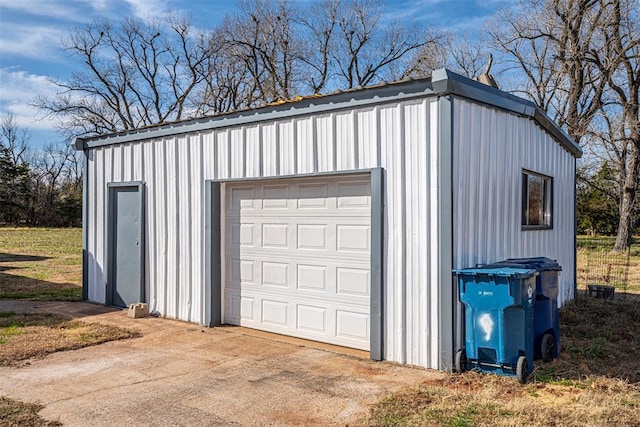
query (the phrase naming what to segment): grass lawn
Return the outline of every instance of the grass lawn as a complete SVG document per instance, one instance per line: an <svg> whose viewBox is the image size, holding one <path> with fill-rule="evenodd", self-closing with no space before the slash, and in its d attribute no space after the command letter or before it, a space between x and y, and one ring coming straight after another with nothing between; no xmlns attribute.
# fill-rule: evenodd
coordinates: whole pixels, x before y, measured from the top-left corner
<svg viewBox="0 0 640 427"><path fill-rule="evenodd" d="M81 229L77 228L24 228L0 227L0 299L55 300L81 300L82 255L81 236Z"/></svg>

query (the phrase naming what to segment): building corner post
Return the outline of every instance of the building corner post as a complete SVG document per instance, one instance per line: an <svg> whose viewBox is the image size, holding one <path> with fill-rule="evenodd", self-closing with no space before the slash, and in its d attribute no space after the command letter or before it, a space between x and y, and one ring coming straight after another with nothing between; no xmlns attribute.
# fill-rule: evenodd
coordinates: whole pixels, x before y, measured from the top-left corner
<svg viewBox="0 0 640 427"><path fill-rule="evenodd" d="M438 245L438 292L439 298L438 305L439 309L438 345L439 355L438 368L442 370L451 370L453 364L455 327L454 322L455 307L452 272L453 266L453 162L452 154L453 146L453 99L451 95L446 95L438 98L438 138L437 142L438 186L438 209L437 213Z"/></svg>
<svg viewBox="0 0 640 427"><path fill-rule="evenodd" d="M89 220L88 216L89 190L89 181L88 177L89 173L89 161L88 156L89 154L87 150L83 150L82 154L83 158L82 165L82 217L81 221L82 231L82 300L87 302L89 298L88 291L88 263L89 259L88 248L88 234Z"/></svg>

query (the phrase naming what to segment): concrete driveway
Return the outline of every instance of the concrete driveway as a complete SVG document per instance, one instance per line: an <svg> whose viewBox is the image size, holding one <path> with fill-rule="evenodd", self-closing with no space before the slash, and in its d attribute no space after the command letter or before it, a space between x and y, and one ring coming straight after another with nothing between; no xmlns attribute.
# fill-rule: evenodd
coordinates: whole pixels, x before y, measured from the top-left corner
<svg viewBox="0 0 640 427"><path fill-rule="evenodd" d="M89 322L102 322L139 330L143 337L104 344L79 350L57 353L22 366L0 368L0 395L45 405L41 415L47 419L60 421L65 425L168 425L347 425L366 414L370 405L389 393L422 380L440 378L443 373L367 360L361 352L342 353L336 348L236 327L202 328L197 325L157 318L131 319L122 311L84 303L12 303L0 301L0 311L27 310L61 312L80 317Z"/></svg>

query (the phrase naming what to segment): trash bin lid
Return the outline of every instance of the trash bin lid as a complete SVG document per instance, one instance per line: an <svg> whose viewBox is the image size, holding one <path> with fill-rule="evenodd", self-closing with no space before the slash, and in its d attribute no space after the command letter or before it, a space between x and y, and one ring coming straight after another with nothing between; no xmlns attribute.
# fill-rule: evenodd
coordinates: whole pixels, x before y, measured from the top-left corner
<svg viewBox="0 0 640 427"><path fill-rule="evenodd" d="M529 268L534 268L540 271L561 271L562 267L554 260L547 257L533 257L529 258L510 258L506 260L500 262L497 264L518 264L524 267Z"/></svg>
<svg viewBox="0 0 640 427"><path fill-rule="evenodd" d="M526 279L537 275L538 273L537 269L528 268L518 265L517 266L511 265L496 265L489 267L490 266L473 268L457 269L453 270L454 273L459 276L469 275L476 276L480 275L493 276L513 277Z"/></svg>

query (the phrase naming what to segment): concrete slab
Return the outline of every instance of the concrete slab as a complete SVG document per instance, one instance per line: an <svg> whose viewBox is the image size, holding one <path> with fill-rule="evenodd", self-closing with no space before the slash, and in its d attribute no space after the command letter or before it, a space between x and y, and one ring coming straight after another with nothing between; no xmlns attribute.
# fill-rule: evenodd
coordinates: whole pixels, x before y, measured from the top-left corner
<svg viewBox="0 0 640 427"><path fill-rule="evenodd" d="M320 345L271 334L258 333L242 328L225 327L209 329L193 324L157 318L129 318L126 311L85 303L24 303L24 309L67 313L91 322L101 322L139 330L142 334L141 338L104 344L79 350L57 353L18 368L0 367L0 395L45 405L41 415L47 419L59 421L68 426L137 425L179 426L214 425L343 425L352 423L367 412L369 405L391 392L427 379L442 378L443 373L382 362L374 362L362 357L363 353L345 354L339 347ZM7 311L8 305L0 301L0 311ZM19 304L13 304L13 311L20 311Z"/></svg>

